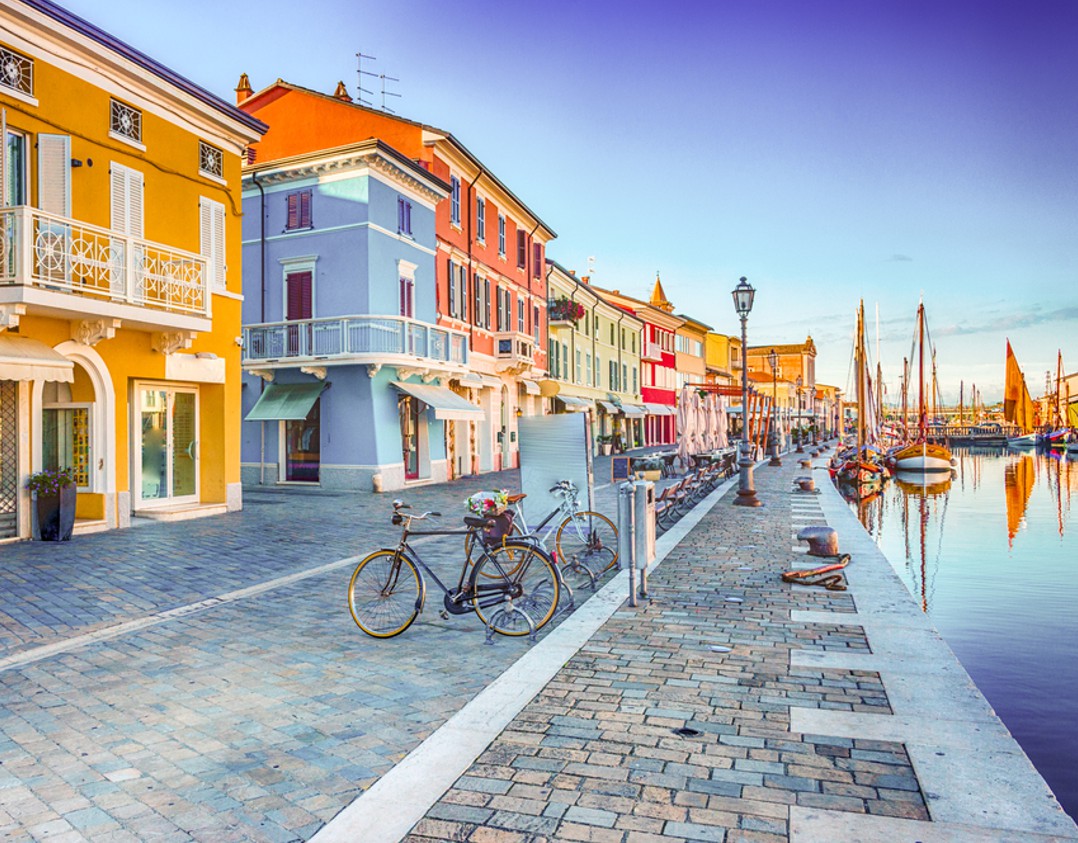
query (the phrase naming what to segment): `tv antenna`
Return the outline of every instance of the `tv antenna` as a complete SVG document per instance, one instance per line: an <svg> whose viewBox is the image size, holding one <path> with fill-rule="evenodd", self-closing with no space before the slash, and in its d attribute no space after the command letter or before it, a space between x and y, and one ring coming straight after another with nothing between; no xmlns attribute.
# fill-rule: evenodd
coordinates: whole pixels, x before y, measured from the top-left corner
<svg viewBox="0 0 1078 843"><path fill-rule="evenodd" d="M593 276L595 271L595 263L596 259L595 256L588 256L587 259L588 272L589 276Z"/></svg>
<svg viewBox="0 0 1078 843"><path fill-rule="evenodd" d="M363 87L363 76L378 76L378 74L363 70L362 63L364 59L371 61L376 61L375 57L356 52L357 64L357 99L360 104L373 108L373 103L365 99L363 95L366 94L370 97L374 97L374 92L370 91Z"/></svg>
<svg viewBox="0 0 1078 843"><path fill-rule="evenodd" d="M394 110L386 105L386 96L401 98L402 94L386 90L386 82L400 82L399 78L388 76L380 73L379 77L381 80L381 96L382 98L381 109L390 113L395 114Z"/></svg>

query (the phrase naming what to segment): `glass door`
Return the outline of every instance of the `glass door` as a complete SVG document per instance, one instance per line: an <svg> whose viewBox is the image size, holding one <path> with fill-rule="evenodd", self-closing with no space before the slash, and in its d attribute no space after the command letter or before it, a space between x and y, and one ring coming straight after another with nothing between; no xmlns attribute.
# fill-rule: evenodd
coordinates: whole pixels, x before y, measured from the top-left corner
<svg viewBox="0 0 1078 843"><path fill-rule="evenodd" d="M419 479L419 401L412 396L408 395L401 395L398 400L405 479L410 480Z"/></svg>
<svg viewBox="0 0 1078 843"><path fill-rule="evenodd" d="M138 387L138 418L141 437L137 450L138 488L139 500L143 506L155 506L198 501L197 392L193 389L154 387Z"/></svg>
<svg viewBox="0 0 1078 843"><path fill-rule="evenodd" d="M285 482L318 483L320 478L320 397L314 404L305 419L284 421L285 460L284 475Z"/></svg>

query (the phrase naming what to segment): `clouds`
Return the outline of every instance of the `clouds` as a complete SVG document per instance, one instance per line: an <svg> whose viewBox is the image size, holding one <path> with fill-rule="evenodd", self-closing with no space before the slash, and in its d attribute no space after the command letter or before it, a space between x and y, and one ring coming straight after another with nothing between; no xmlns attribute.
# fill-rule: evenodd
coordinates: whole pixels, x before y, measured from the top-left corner
<svg viewBox="0 0 1078 843"><path fill-rule="evenodd" d="M1078 320L1078 305L1049 309L1045 304L1035 304L1024 307L1014 308L1003 311L998 310L985 312L972 319L967 319L938 327L933 332L936 337L964 336L982 334L996 334L1002 336L1024 329L1057 323Z"/></svg>
<svg viewBox="0 0 1078 843"><path fill-rule="evenodd" d="M888 258L884 261L890 263L895 262L912 262L913 258L907 255L898 253L894 253Z"/></svg>

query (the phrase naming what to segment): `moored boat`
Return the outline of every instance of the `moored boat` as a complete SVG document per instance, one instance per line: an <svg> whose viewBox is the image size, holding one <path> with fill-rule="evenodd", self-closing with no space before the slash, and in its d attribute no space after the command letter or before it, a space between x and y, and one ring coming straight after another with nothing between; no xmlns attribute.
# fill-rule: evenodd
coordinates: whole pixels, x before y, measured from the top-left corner
<svg viewBox="0 0 1078 843"><path fill-rule="evenodd" d="M925 441L920 441L899 449L893 453L894 465L898 471L926 471L930 472L945 471L950 471L952 467L952 459L951 452L945 446Z"/></svg>

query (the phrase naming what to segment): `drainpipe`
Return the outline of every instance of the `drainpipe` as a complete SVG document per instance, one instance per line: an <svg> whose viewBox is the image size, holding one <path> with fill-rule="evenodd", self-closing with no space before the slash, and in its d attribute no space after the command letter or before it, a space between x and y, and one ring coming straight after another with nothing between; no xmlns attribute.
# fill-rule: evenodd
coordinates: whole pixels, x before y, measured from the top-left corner
<svg viewBox="0 0 1078 843"><path fill-rule="evenodd" d="M260 193L260 322L265 323L266 317L266 267L265 252L266 248L265 231L265 192L257 177L257 173L252 172L251 176L253 184L257 187ZM265 420L260 422L260 485L265 485ZM265 380L260 377L260 398L265 389Z"/></svg>
<svg viewBox="0 0 1078 843"><path fill-rule="evenodd" d="M480 167L476 177L469 183L467 195L467 242L468 274L471 284L475 285L473 257L473 219L471 206L474 193L474 186L485 171ZM478 297L478 287L476 284L471 303L471 318L469 322L469 335L470 347L474 349L474 331L477 314L475 312L475 302ZM473 463L474 473L479 473L479 454L470 454ZM471 440L471 426L474 422L469 421L469 440ZM487 302L487 315L489 319L489 302ZM470 284L466 283L465 288L465 295Z"/></svg>
<svg viewBox="0 0 1078 843"><path fill-rule="evenodd" d="M620 313L615 328L615 346L617 350L617 377L620 387L619 392L624 392L625 385L620 382L622 375L622 358L621 335L621 324L625 314ZM626 427L631 427L631 420L625 419Z"/></svg>

